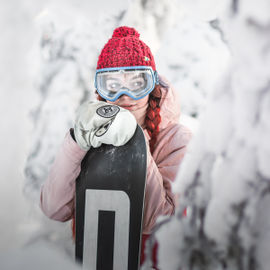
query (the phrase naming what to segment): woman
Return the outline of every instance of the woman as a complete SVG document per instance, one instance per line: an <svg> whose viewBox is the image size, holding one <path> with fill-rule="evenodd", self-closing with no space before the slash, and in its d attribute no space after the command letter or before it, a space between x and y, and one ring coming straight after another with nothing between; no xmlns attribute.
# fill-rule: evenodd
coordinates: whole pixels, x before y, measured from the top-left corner
<svg viewBox="0 0 270 270"><path fill-rule="evenodd" d="M186 151L186 147L191 136L190 130L179 124L180 108L175 91L165 79L157 74L154 58L148 46L139 39L139 33L133 28L123 26L115 29L111 39L106 43L99 56L95 79L95 84L98 101L84 103L78 111L74 127L67 134L52 167L48 177L41 190L41 207L44 213L50 218L61 221L71 220L74 214L75 181L79 174L81 161L90 147L97 147L102 143L122 145L134 134L133 118L143 128L148 147L147 160L147 172L143 227L141 262L143 262L145 242L151 233L157 219L161 215L173 215L175 210L177 196L171 191L171 185L175 178L183 157ZM97 137L93 132L104 124L97 116L96 111L102 105L101 101L118 106L121 110L117 123L111 123L110 134L105 138ZM127 117L131 121L126 121Z"/></svg>

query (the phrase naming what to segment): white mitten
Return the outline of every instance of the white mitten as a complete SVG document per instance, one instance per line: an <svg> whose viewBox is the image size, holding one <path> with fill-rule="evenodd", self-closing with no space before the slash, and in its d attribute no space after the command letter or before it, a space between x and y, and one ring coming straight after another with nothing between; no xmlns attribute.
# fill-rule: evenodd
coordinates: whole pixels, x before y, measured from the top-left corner
<svg viewBox="0 0 270 270"><path fill-rule="evenodd" d="M99 101L88 101L81 105L78 109L74 127L74 133L76 141L82 150L88 151L92 145L92 147L99 147L102 143L107 144L111 144L117 146L124 145L134 135L137 125L135 117L128 111L118 106L109 104L105 102Z"/></svg>

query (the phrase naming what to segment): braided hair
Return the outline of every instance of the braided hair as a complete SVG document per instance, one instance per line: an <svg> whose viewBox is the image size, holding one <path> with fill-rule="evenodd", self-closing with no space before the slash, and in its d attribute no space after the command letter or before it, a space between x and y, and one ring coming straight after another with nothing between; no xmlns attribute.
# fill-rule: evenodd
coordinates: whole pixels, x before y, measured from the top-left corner
<svg viewBox="0 0 270 270"><path fill-rule="evenodd" d="M159 132L159 125L161 121L160 110L161 92L160 85L156 85L153 91L150 93L148 102L148 106L146 114L145 123L147 131L150 137L150 143L149 141L150 149L151 153L153 153L155 144L156 144L157 136Z"/></svg>

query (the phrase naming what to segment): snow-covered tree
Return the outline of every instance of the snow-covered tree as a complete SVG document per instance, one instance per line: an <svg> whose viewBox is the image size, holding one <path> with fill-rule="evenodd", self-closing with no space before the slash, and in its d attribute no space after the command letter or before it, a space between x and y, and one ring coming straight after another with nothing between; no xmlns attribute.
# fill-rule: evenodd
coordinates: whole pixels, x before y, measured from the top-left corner
<svg viewBox="0 0 270 270"><path fill-rule="evenodd" d="M188 153L182 165L174 187L175 191L180 193L180 200L177 214L172 219L165 220L156 233L159 243L159 263L160 269L172 270L221 269L239 270L244 269L269 269L270 261L270 217L269 213L270 201L270 120L270 2L266 0L260 0L255 2L251 0L227 0L225 11L220 19L222 29L231 51L232 59L230 67L208 99L206 110L202 117L199 130L190 145ZM188 216L182 215L186 207ZM208 1L203 1L206 6Z"/></svg>
<svg viewBox="0 0 270 270"><path fill-rule="evenodd" d="M98 53L106 37L119 22L122 16L103 16L98 20L94 22L87 19L81 14L77 14L68 5L63 8L54 5L42 12L37 18L37 24L39 25L41 34L40 39L40 55L39 68L37 72L37 89L40 94L40 102L32 112L33 124L32 145L25 168L25 174L26 178L24 190L27 196L37 202L39 198L40 187L47 177L50 166L53 161L58 148L66 133L73 124L75 112L79 105L87 99L92 99L94 95L93 84L94 73L96 65ZM96 27L99 31L95 31Z"/></svg>
<svg viewBox="0 0 270 270"><path fill-rule="evenodd" d="M179 92L181 99L181 112L187 115L198 118L205 108L208 95L212 92L216 83L227 66L230 58L230 54L226 43L222 40L222 36L220 32L213 28L212 24L207 21L197 21L187 15L182 15L174 27L167 29L163 42L157 54L158 58L158 64L160 71L172 82L174 86Z"/></svg>

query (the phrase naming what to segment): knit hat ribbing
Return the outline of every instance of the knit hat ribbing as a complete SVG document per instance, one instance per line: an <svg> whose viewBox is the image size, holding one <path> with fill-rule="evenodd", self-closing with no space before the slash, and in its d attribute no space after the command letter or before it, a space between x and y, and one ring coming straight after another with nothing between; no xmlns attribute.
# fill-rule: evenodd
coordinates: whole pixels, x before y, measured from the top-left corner
<svg viewBox="0 0 270 270"><path fill-rule="evenodd" d="M106 68L116 67L135 66L151 66L154 71L156 70L154 58L148 46L144 42L139 39L140 35L135 29L129 27L123 26L115 29L113 33L112 38L106 43L101 52L99 56L97 65L97 69Z"/></svg>

